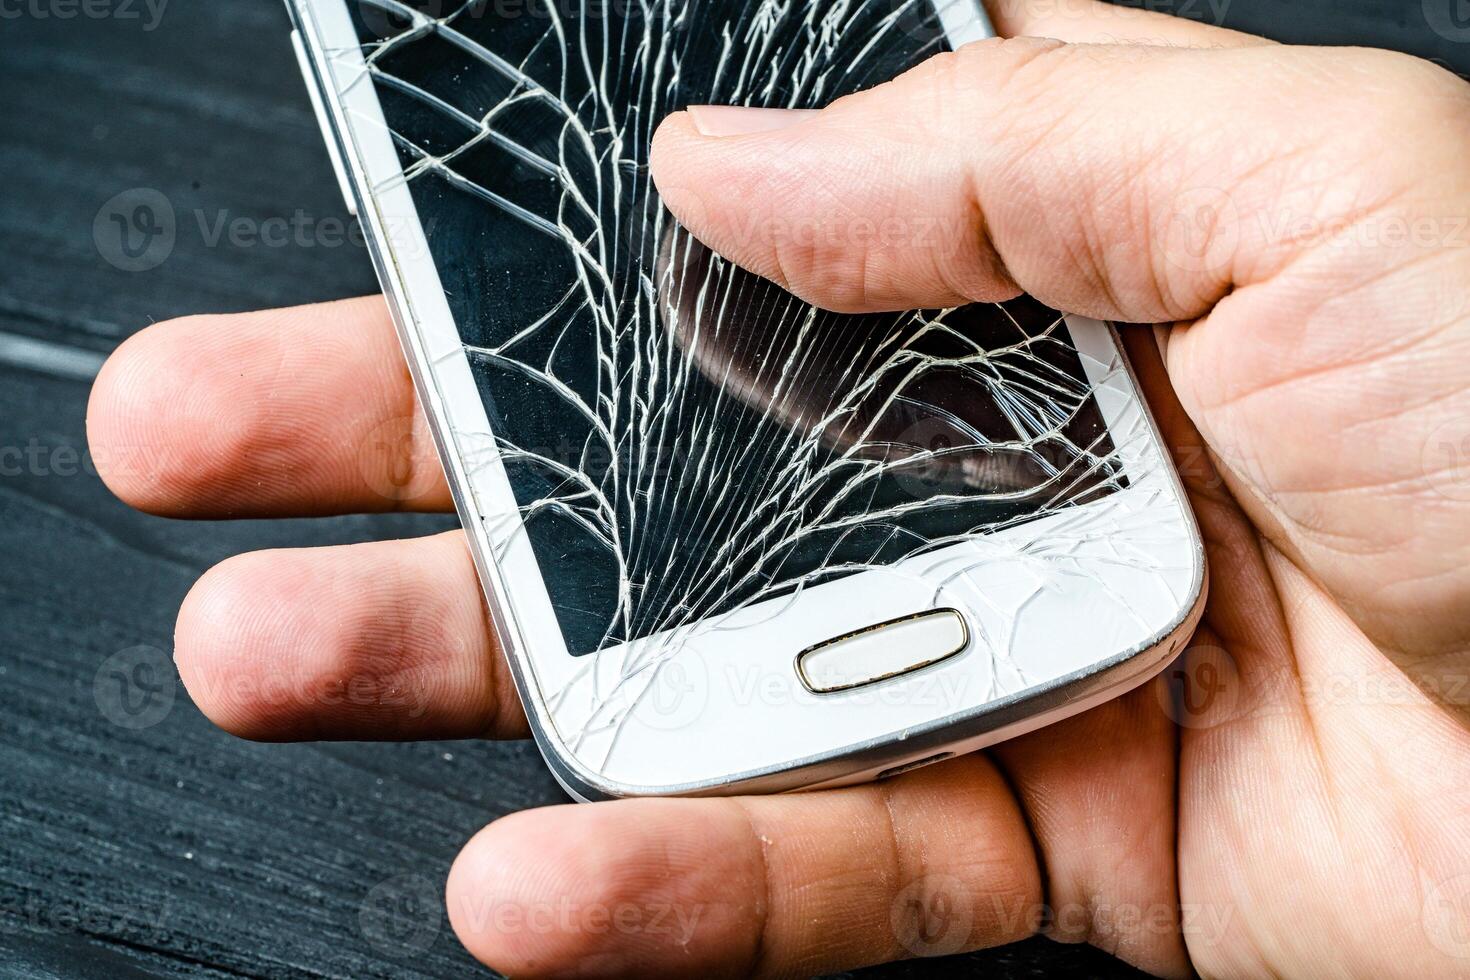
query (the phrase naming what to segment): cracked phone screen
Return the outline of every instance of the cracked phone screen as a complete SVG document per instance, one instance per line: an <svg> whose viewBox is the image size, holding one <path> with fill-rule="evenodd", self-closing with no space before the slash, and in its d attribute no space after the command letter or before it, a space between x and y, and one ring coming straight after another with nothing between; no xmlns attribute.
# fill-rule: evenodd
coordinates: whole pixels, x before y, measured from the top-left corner
<svg viewBox="0 0 1470 980"><path fill-rule="evenodd" d="M1027 297L1003 304L858 316L823 312L712 254L679 227L660 201L647 169L652 132L667 114L698 102L812 108L887 80L949 45L931 0L515 0L417 3L368 0L353 6L362 47L529 537L569 652L578 656L718 618L727 613L1099 498L1126 486L1126 477L1062 317Z"/></svg>

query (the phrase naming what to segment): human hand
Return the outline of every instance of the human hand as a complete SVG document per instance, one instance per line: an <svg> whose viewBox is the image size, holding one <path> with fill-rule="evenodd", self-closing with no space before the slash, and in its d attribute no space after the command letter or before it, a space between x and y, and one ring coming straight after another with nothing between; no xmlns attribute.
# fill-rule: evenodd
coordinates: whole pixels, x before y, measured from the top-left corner
<svg viewBox="0 0 1470 980"><path fill-rule="evenodd" d="M1464 175L1470 88L1429 66L1387 53L1285 49L1173 20L1069 1L1034 17L1016 3L992 10L1003 32L1064 39L980 44L785 128L749 136L701 137L682 113L667 121L656 142L655 175L672 210L716 249L826 307L896 308L1008 297L1021 287L1057 308L1130 322L1165 321L1166 379L1148 334L1130 336L1132 355L1192 492L1214 577L1206 620L1182 676L1217 688L1200 711L1159 684L1032 735L880 784L779 798L624 801L519 814L497 821L470 842L451 875L447 903L456 931L481 960L515 973L808 974L904 956L998 945L1043 927L1063 941L1089 940L1156 974L1443 976L1470 972L1470 753L1465 560L1470 503L1463 467L1470 422L1470 249L1470 176ZM381 302L366 300L235 317L192 318L143 330L110 360L94 391L88 434L98 460L150 460L148 467L102 469L121 497L154 513L209 517L450 508L450 500ZM252 738L525 737L525 721L485 618L473 569L458 532L429 539L239 556L206 574L180 611L176 658L195 702L226 729ZM859 244L852 219L931 232ZM350 678L362 697L321 697Z"/></svg>

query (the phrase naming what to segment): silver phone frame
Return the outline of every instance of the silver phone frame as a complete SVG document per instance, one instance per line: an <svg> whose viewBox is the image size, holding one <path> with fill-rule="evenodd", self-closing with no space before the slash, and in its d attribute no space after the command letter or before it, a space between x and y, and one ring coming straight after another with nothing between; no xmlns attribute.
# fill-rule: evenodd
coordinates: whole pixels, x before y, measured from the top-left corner
<svg viewBox="0 0 1470 980"><path fill-rule="evenodd" d="M936 718L932 724L909 729L901 742L888 735L791 762L698 781L654 786L627 786L608 780L578 764L554 733L541 692L529 675L527 644L500 597L510 595L486 538L483 513L474 500L465 460L456 448L431 368L433 355L424 349L407 279L407 262L384 246L395 237L378 208L367 172L344 133L346 110L327 66L327 50L315 19L317 9L328 5L345 10L350 0L284 0L295 28L291 39L307 79L307 87L349 210L364 224L365 240L429 423L484 591L491 621L514 678L534 737L551 771L570 794L583 801L639 795L719 795L800 790L860 782L989 745L1051 723L1118 696L1154 676L1182 649L1202 614L1207 579L1202 542L1186 503L1183 510L1193 545L1192 582L1177 620L1149 641L1034 688L988 702L981 710ZM947 29L957 21L969 29L989 23L976 0L944 0L939 11ZM1157 446L1163 442L1124 357L1134 397ZM1174 492L1184 501L1184 490L1165 453L1160 453ZM950 31L954 47L989 33L957 37ZM415 258L438 278L426 251ZM1110 324L1108 333L1121 358L1121 344ZM956 4L966 4L956 19Z"/></svg>

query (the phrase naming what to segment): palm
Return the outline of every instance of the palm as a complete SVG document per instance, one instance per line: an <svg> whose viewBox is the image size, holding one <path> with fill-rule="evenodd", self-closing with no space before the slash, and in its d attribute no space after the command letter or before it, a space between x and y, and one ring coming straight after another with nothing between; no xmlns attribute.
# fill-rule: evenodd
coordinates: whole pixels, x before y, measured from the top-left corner
<svg viewBox="0 0 1470 980"><path fill-rule="evenodd" d="M1419 675L1425 690L1411 682L1334 601L1251 523L1211 466L1151 357L1151 343L1133 336L1132 351L1186 479L1208 548L1213 580L1205 618L1188 654L1156 682L1118 701L993 750L1020 797L1049 861L1051 932L1059 938L1093 941L1159 973L1183 970L1185 949L1193 968L1207 975L1254 974L1303 975L1328 955L1351 956L1365 974L1445 975L1447 958L1470 956L1470 931L1463 926L1470 889L1470 857L1444 843L1470 836L1470 735L1437 703L1456 698L1459 681L1444 672ZM1112 873L1069 880L1068 867L1101 850ZM1374 909L1370 923L1343 921L1342 909Z"/></svg>
<svg viewBox="0 0 1470 980"><path fill-rule="evenodd" d="M1465 904L1470 897L1470 857L1449 843L1470 835L1470 754L1460 601L1467 587L1453 544L1465 540L1470 510L1455 470L1465 426L1470 368L1450 355L1464 311L1399 302L1394 297L1434 297L1443 262L1413 262L1379 277L1365 272L1403 256L1337 249L1335 278L1315 269L1308 286L1287 276L1261 301L1288 310L1316 308L1316 318L1250 317L1226 306L1170 339L1167 350L1174 386L1224 462L1225 481L1260 524L1254 527L1221 494L1195 494L1216 574L1205 626L1224 650L1207 658L1217 677L1234 668L1215 708L1185 722L1179 747L1179 896L1186 905L1235 911L1228 935L1191 935L1190 954L1201 971L1303 973L1330 950L1352 949L1360 972L1443 975L1470 953ZM1377 914L1345 924L1340 910L1370 907ZM1368 295L1349 289L1349 282L1377 279ZM1459 369L1430 371L1437 361ZM1219 357L1226 342L1237 356Z"/></svg>
<svg viewBox="0 0 1470 980"><path fill-rule="evenodd" d="M1248 532L1241 534L1240 570L1223 583L1208 618L1239 671L1234 702L1228 696L1219 717L1181 731L1179 754L1179 876L1182 907L1202 913L1197 930L1185 930L1195 968L1209 975L1271 971L1279 975L1305 975L1328 956L1347 958L1365 975L1449 975L1470 949L1462 923L1470 885L1470 857L1446 844L1470 832L1463 787L1470 772L1470 737L1425 697L1355 628L1338 606L1268 544L1254 545ZM1372 908L1372 916L1344 915L1344 910Z"/></svg>

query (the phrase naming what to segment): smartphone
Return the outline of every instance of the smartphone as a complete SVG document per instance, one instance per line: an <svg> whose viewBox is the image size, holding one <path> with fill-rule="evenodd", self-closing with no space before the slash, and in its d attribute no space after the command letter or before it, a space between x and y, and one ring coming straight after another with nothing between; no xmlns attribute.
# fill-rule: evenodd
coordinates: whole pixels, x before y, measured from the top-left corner
<svg viewBox="0 0 1470 980"><path fill-rule="evenodd" d="M703 248L663 208L647 167L652 133L666 114L700 102L810 108L887 80L936 53L992 33L977 0L290 0L295 46L347 203L363 225L483 583L488 609L540 748L555 775L575 798L774 792L883 778L1029 731L1126 692L1158 672L1190 636L1206 588L1202 544L1179 483L1110 325L1052 311L1034 300L854 317L819 310Z"/></svg>

